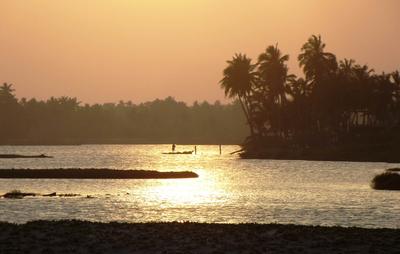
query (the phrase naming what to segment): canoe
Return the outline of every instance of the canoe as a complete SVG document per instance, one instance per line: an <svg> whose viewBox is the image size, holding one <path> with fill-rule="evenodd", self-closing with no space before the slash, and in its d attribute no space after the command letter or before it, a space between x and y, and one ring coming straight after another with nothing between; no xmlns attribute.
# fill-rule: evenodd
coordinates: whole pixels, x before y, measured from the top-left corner
<svg viewBox="0 0 400 254"><path fill-rule="evenodd" d="M164 154L179 155L192 154L193 154L194 151L184 151L180 152L165 152L161 154Z"/></svg>

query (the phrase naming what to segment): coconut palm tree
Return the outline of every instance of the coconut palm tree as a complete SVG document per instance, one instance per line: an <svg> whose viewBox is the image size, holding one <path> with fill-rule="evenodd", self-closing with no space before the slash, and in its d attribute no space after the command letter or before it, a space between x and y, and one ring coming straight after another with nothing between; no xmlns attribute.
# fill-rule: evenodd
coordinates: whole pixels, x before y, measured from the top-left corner
<svg viewBox="0 0 400 254"><path fill-rule="evenodd" d="M395 101L398 103L400 99L400 73L399 71L395 71L391 73L391 78L393 82L395 89Z"/></svg>
<svg viewBox="0 0 400 254"><path fill-rule="evenodd" d="M1 103L5 103L16 102L16 100L14 94L13 94L15 90L11 87L14 85L10 84L4 83L3 84L0 88L0 101Z"/></svg>
<svg viewBox="0 0 400 254"><path fill-rule="evenodd" d="M286 133L283 122L283 108L286 104L287 99L286 88L287 81L290 77L288 74L288 68L286 63L289 59L289 55L283 55L277 45L271 45L266 48L265 52L259 55L258 62L259 81L258 85L258 89L264 93L264 99L268 103L260 103L261 107L263 105L262 112L265 117L265 121L269 121L269 125L275 126L280 131L284 131L280 134Z"/></svg>
<svg viewBox="0 0 400 254"><path fill-rule="evenodd" d="M220 82L221 88L223 88L227 97L231 98L238 97L243 110L250 128L251 134L254 134L254 126L251 120L250 113L250 104L249 97L256 82L257 78L257 72L255 71L256 65L252 64L252 60L244 54L236 54L231 60L227 61L228 65L223 72L224 77Z"/></svg>
<svg viewBox="0 0 400 254"><path fill-rule="evenodd" d="M267 93L267 95L271 98L273 102L280 104L284 104L286 101L285 85L289 77L288 74L288 68L286 63L289 59L289 55L283 55L279 49L277 45L273 46L272 45L266 48L264 53L260 54L258 61L258 68L260 79L260 84Z"/></svg>
<svg viewBox="0 0 400 254"><path fill-rule="evenodd" d="M302 67L306 77L308 80L312 80L314 83L318 83L325 75L334 72L337 68L337 63L335 55L331 53L324 51L326 44L322 42L321 36L312 35L305 44L301 48L302 53L298 57L300 67Z"/></svg>
<svg viewBox="0 0 400 254"><path fill-rule="evenodd" d="M340 61L339 64L339 73L346 78L351 78L353 75L353 71L355 63L355 60L353 59L349 59L345 58L345 59Z"/></svg>
<svg viewBox="0 0 400 254"><path fill-rule="evenodd" d="M311 91L310 82L309 82L303 78L298 78L294 76L288 80L288 84L286 87L286 92L291 96L294 101L302 100L306 99L306 97L310 95Z"/></svg>

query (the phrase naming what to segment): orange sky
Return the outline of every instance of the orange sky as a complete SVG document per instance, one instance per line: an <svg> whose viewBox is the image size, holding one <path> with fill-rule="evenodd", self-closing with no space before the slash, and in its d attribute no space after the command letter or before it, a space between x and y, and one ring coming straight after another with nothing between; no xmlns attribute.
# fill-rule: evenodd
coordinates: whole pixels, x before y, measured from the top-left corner
<svg viewBox="0 0 400 254"><path fill-rule="evenodd" d="M298 73L297 55L301 46L311 34L322 34L328 50L340 57L354 58L361 63L367 63L378 71L400 69L400 1L391 0L246 0L86 0L0 0L0 82L14 83L18 97L34 97L42 99L62 95L77 97L84 102L116 102L120 100L131 100L135 103L173 95L176 99L191 103L195 100L223 100L224 96L218 84L226 61L236 52L246 53L254 59L269 45L278 42L281 49L291 56L290 67L293 72Z"/></svg>

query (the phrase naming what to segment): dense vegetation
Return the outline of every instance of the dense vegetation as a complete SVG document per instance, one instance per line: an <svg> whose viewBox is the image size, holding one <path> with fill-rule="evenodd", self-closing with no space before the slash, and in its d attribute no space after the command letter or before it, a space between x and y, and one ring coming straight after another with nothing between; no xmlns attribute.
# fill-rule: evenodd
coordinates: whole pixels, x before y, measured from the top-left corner
<svg viewBox="0 0 400 254"><path fill-rule="evenodd" d="M350 59L345 59L338 61L335 55L325 51L325 45L319 36L312 35L302 47L298 58L299 64L303 71L305 77L297 77L289 72L287 65L289 56L282 53L277 45L270 46L258 57L258 61L254 64L245 54L236 54L223 72L224 76L220 83L227 96L238 98L245 114L251 133L244 146L246 151L245 156L254 157L283 157L302 158L307 154L316 159L326 152L320 150L335 149L343 154L337 157L343 157L345 153L359 153L357 160L372 153L390 151L393 157L393 150L400 140L400 75L399 71L377 74L366 65L361 65ZM329 156L325 159L339 159Z"/></svg>
<svg viewBox="0 0 400 254"><path fill-rule="evenodd" d="M95 143L173 143L210 144L237 144L242 142L248 132L243 114L238 103L223 105L218 102L211 104L206 102L200 103L195 102L191 107L170 97L163 100L157 100L136 105L129 102L125 102L88 105L83 105L75 98L64 97L58 98L51 98L45 101L39 101L35 99L28 100L23 98L18 100L15 95L12 85L4 83L0 88L0 144L72 144Z"/></svg>

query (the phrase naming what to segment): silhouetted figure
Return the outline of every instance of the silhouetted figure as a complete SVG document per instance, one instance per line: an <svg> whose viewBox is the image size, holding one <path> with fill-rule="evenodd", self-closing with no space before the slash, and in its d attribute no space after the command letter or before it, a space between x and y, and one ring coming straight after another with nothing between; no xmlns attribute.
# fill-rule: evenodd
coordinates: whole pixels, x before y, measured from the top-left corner
<svg viewBox="0 0 400 254"><path fill-rule="evenodd" d="M194 146L194 153L197 154L197 146Z"/></svg>
<svg viewBox="0 0 400 254"><path fill-rule="evenodd" d="M176 145L174 144L172 144L172 152L175 152Z"/></svg>

